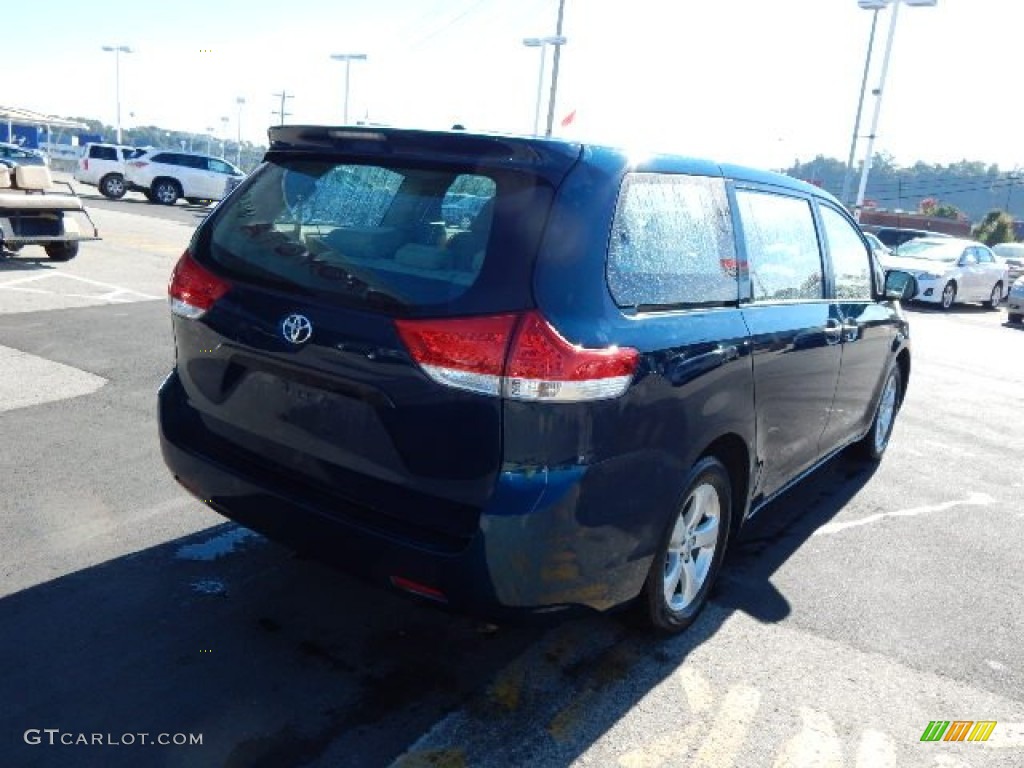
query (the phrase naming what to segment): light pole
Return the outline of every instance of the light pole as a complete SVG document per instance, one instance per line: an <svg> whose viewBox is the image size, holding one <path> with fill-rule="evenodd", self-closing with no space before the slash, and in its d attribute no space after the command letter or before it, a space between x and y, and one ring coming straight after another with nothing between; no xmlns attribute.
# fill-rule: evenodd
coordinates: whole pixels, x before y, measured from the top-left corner
<svg viewBox="0 0 1024 768"><path fill-rule="evenodd" d="M859 222L863 205L867 182L872 162L874 141L876 137L884 88L894 37L899 8L902 3L912 6L924 7L937 5L937 0L858 0L858 5L862 8L873 10L878 10L887 5L891 6L891 14L890 25L879 80L879 85L875 92L876 101L865 156L863 163L858 191L854 207L854 217Z"/></svg>
<svg viewBox="0 0 1024 768"><path fill-rule="evenodd" d="M242 126L241 122L242 116L242 108L246 102L244 97L240 96L236 98L237 110L237 141L236 162L236 166L241 167L241 140Z"/></svg>
<svg viewBox="0 0 1024 768"><path fill-rule="evenodd" d="M540 119L546 64L546 50L548 45L559 46L567 43L567 38L563 36L548 36L539 38L534 37L522 39L524 45L532 48L539 47L541 54L536 99L533 134L539 136L540 128Z"/></svg>
<svg viewBox="0 0 1024 768"><path fill-rule="evenodd" d="M208 125L207 129L207 155L212 155L212 143L213 137L214 127Z"/></svg>
<svg viewBox="0 0 1024 768"><path fill-rule="evenodd" d="M115 56L115 85L116 107L116 140L117 144L122 144L121 116L120 93L119 59L121 53L132 53L133 49L126 45L110 46L105 45L100 48L106 52L114 52Z"/></svg>
<svg viewBox="0 0 1024 768"><path fill-rule="evenodd" d="M330 58L337 61L341 61L345 62L345 86L344 95L343 124L347 125L349 121L348 117L349 111L350 71L352 61L364 61L368 58L366 54L358 53L348 53L346 54L331 54Z"/></svg>
<svg viewBox="0 0 1024 768"><path fill-rule="evenodd" d="M221 159L225 159L227 135L227 131L229 120L229 116L223 116L220 118L223 127L222 131L221 154Z"/></svg>
<svg viewBox="0 0 1024 768"><path fill-rule="evenodd" d="M844 204L849 204L851 187L853 178L853 166L859 134L865 94L878 19L878 13L881 7L872 7L873 13L868 45L864 65L863 72L849 154L842 187L841 200ZM865 7L862 3L860 7Z"/></svg>

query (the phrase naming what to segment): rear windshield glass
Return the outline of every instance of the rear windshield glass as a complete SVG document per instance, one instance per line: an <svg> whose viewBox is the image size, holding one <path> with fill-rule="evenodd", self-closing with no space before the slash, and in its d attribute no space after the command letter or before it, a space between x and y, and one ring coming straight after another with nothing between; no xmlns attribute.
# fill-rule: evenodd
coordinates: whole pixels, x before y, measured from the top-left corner
<svg viewBox="0 0 1024 768"><path fill-rule="evenodd" d="M252 282L298 290L313 295L330 294L350 303L400 307L449 304L473 286L481 272L490 236L498 182L486 173L429 168L393 167L299 159L266 163L241 193L231 198L214 223L209 255L224 273Z"/></svg>

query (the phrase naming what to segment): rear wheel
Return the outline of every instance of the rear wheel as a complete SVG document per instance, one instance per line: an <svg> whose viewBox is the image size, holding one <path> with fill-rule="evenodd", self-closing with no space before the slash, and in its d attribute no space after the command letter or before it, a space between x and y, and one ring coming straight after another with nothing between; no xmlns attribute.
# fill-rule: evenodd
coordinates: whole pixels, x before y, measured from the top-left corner
<svg viewBox="0 0 1024 768"><path fill-rule="evenodd" d="M893 363L888 372L876 412L870 429L866 436L857 444L858 453L865 459L876 461L881 459L888 445L894 424L896 415L899 409L902 390L902 374L898 365Z"/></svg>
<svg viewBox="0 0 1024 768"><path fill-rule="evenodd" d="M941 296L941 306L943 310L949 310L953 306L957 292L956 284L952 281L949 281L943 289Z"/></svg>
<svg viewBox="0 0 1024 768"><path fill-rule="evenodd" d="M112 199L119 199L123 197L127 191L123 177L119 174L109 174L100 180L99 187L100 192L106 197Z"/></svg>
<svg viewBox="0 0 1024 768"><path fill-rule="evenodd" d="M1009 313L1008 316L1008 323L1021 323L1024 319L1024 315Z"/></svg>
<svg viewBox="0 0 1024 768"><path fill-rule="evenodd" d="M698 462L689 473L681 506L671 517L658 550L652 562L642 595L642 604L651 625L664 632L678 633L691 625L705 604L724 557L731 519L732 491L728 472L718 459L707 457Z"/></svg>
<svg viewBox="0 0 1024 768"><path fill-rule="evenodd" d="M181 190L177 183L173 180L161 179L154 184L152 188L152 194L155 201L161 204L168 205L174 205L181 196Z"/></svg>
<svg viewBox="0 0 1024 768"><path fill-rule="evenodd" d="M995 309L1002 300L1002 284L1001 281L995 284L990 294L990 299L984 304L991 309Z"/></svg>
<svg viewBox="0 0 1024 768"><path fill-rule="evenodd" d="M48 257L54 261L67 261L75 257L78 253L79 243L74 241L70 242L59 242L47 243L44 247Z"/></svg>

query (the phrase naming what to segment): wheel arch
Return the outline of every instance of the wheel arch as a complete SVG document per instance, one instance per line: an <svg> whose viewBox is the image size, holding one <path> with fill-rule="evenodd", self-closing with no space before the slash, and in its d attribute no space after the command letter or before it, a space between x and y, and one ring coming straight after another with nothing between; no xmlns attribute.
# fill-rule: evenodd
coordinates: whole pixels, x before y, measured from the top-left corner
<svg viewBox="0 0 1024 768"><path fill-rule="evenodd" d="M896 358L896 363L899 367L901 375L901 384L899 396L899 404L901 407L909 384L911 369L911 358L910 351L904 347L898 354Z"/></svg>
<svg viewBox="0 0 1024 768"><path fill-rule="evenodd" d="M736 433L728 433L717 438L707 446L698 458L714 457L724 465L728 473L732 487L732 499L729 538L734 538L742 524L747 508L751 475L750 451L746 442Z"/></svg>

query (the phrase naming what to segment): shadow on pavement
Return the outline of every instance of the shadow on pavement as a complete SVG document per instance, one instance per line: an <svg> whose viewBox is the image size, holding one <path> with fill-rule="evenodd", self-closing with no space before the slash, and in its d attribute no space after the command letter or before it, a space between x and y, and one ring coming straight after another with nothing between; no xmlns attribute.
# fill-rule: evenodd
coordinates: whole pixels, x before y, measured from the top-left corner
<svg viewBox="0 0 1024 768"><path fill-rule="evenodd" d="M343 744L346 757L336 765L381 767L447 711L457 705L540 634L535 628L497 631L367 587L312 562L304 561L230 523L177 541L105 563L0 599L0 697L5 703L0 719L6 766L231 766L250 768L306 765L337 740ZM25 730L51 728L73 735L109 734L123 746L59 744L25 744ZM202 746L156 746L124 745L122 734L202 734ZM213 560L205 552L233 547L238 550Z"/></svg>
<svg viewBox="0 0 1024 768"><path fill-rule="evenodd" d="M689 631L673 639L653 636L622 614L567 622L545 633L535 627L487 627L367 586L316 563L303 560L231 523L35 586L0 600L0 696L6 701L0 729L12 743L4 751L17 766L187 766L382 766L396 758L448 712L459 707L506 749L487 755L465 754L465 765L567 764L623 717L738 609L763 622L778 622L790 614L790 605L768 580L821 524L831 519L872 476L864 466L842 456L761 512L733 545L708 610ZM25 731L45 728L121 741L121 746L47 744L26 745ZM202 734L202 746L139 746L140 734ZM516 729L533 729L522 745L537 744L537 720L547 718L546 757L517 753ZM399 765L421 765L412 752L399 759Z"/></svg>

